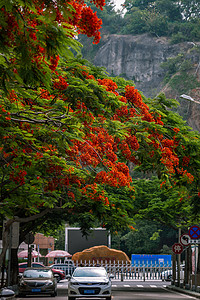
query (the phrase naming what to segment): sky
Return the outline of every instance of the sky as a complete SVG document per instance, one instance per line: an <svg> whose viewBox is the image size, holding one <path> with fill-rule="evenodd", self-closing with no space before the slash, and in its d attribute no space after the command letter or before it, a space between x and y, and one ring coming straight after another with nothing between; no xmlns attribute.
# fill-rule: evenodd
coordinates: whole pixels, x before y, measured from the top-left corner
<svg viewBox="0 0 200 300"><path fill-rule="evenodd" d="M124 3L125 0L114 0L114 2L116 6L116 10L119 9L121 9L120 5Z"/></svg>

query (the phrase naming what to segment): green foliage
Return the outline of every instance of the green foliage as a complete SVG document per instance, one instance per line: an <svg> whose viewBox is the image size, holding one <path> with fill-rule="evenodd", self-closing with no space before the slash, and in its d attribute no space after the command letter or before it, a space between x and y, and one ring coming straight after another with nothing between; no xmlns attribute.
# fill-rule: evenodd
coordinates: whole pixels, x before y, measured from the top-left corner
<svg viewBox="0 0 200 300"><path fill-rule="evenodd" d="M128 255L133 254L154 254L158 253L159 249L159 240L151 240L151 235L152 237L153 232L157 230L157 225L151 222L147 223L138 222L136 226L136 230L128 233L121 238L121 241L127 249L127 251Z"/></svg>
<svg viewBox="0 0 200 300"><path fill-rule="evenodd" d="M166 246L168 245L163 245L163 248L161 250L161 254L173 255L171 254L173 254L172 249L173 248Z"/></svg>
<svg viewBox="0 0 200 300"><path fill-rule="evenodd" d="M169 84L170 87L180 95L185 93L186 95L190 90L195 89L200 86L198 79L196 76L196 70L193 63L190 58L190 53L193 51L197 51L198 54L198 47L194 46L187 55L183 55L182 53L179 53L176 57L170 58L160 66L165 70L166 73L164 81Z"/></svg>
<svg viewBox="0 0 200 300"><path fill-rule="evenodd" d="M175 75L172 79L171 77L170 83L169 83L172 89L177 91L179 95L186 93L190 90L194 89L195 88L199 85L199 83L195 75L190 75L189 77L187 72L183 72L179 75Z"/></svg>
<svg viewBox="0 0 200 300"><path fill-rule="evenodd" d="M125 231L121 231L115 234L113 234L111 239L112 243L112 248L119 249L123 251L131 258L131 254L172 254L171 247L176 240L176 231L172 229L155 222L143 220L144 221L138 220L134 226L136 230ZM159 232L156 239L152 239L152 236L154 236Z"/></svg>
<svg viewBox="0 0 200 300"><path fill-rule="evenodd" d="M158 12L154 11L147 11L146 13L145 20L146 32L150 32L149 33L157 36L157 37L161 36L165 36L168 35L168 21L167 17L162 15Z"/></svg>
<svg viewBox="0 0 200 300"><path fill-rule="evenodd" d="M55 250L65 250L65 228L63 228L62 232L61 230L57 232L57 236L55 238Z"/></svg>
<svg viewBox="0 0 200 300"><path fill-rule="evenodd" d="M125 24L121 31L122 34L140 34L144 33L148 31L147 28L148 27L146 23L145 16L145 12L143 11L141 11L136 8L137 9L133 9L129 14L127 13L124 18L125 22Z"/></svg>
<svg viewBox="0 0 200 300"><path fill-rule="evenodd" d="M114 10L114 6L112 2L107 3L103 11L98 11L98 15L102 18L103 24L102 35L111 34L138 34L149 33L155 36L169 36L172 44L187 41L199 41L200 37L200 22L199 13L200 9L198 0L193 1L185 0L178 2L174 0L158 0L154 1L150 0L141 1L133 0L132 1L126 0L124 3L125 10L121 10L121 14ZM94 45L92 52L96 52L98 48ZM88 58L86 51L83 49L83 55ZM85 46L86 42L85 38L81 41ZM93 58L93 54L89 57Z"/></svg>
<svg viewBox="0 0 200 300"><path fill-rule="evenodd" d="M176 228L176 224L181 224L183 228L187 228L189 226L186 224L191 224L196 221L197 214L199 219L199 213L192 216L193 220L191 220L193 206L193 201L195 201L195 196L189 204L187 197L187 193L185 188L180 186L172 188L168 177L165 178L165 185L166 186L162 187L161 182L158 178L154 177L148 180L144 179L136 180L134 181L135 191L136 189L134 205L135 214L135 218L142 218L151 220L155 220L160 223L168 225L169 227Z"/></svg>

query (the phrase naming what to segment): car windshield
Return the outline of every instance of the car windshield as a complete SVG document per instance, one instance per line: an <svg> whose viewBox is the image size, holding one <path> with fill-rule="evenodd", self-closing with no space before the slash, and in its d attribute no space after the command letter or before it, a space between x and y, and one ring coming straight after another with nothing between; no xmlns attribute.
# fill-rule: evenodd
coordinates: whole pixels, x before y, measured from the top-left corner
<svg viewBox="0 0 200 300"><path fill-rule="evenodd" d="M38 270L34 269L36 270L25 270L24 274L24 278L51 278L52 274L50 270Z"/></svg>
<svg viewBox="0 0 200 300"><path fill-rule="evenodd" d="M19 264L19 268L27 268L27 263L23 264Z"/></svg>
<svg viewBox="0 0 200 300"><path fill-rule="evenodd" d="M97 269L99 268L95 269L85 268L79 268L81 269L76 269L74 272L73 277L103 277L107 276L106 270L102 269Z"/></svg>

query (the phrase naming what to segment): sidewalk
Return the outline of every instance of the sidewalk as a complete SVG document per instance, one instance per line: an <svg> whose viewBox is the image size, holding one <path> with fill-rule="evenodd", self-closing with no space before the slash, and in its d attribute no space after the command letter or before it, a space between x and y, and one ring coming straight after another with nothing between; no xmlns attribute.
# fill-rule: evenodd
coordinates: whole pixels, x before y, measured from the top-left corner
<svg viewBox="0 0 200 300"><path fill-rule="evenodd" d="M166 288L170 290L176 291L180 293L186 294L197 298L200 299L200 293L198 292L193 291L178 287L177 287L173 285L168 285Z"/></svg>

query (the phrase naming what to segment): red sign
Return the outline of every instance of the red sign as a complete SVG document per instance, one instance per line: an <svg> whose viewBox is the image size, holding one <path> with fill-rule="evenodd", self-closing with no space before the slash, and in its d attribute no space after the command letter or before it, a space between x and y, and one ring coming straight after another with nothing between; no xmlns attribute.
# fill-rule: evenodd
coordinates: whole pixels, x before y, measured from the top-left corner
<svg viewBox="0 0 200 300"><path fill-rule="evenodd" d="M182 244L178 243L175 243L172 247L172 251L176 254L181 254L183 250L183 248Z"/></svg>

